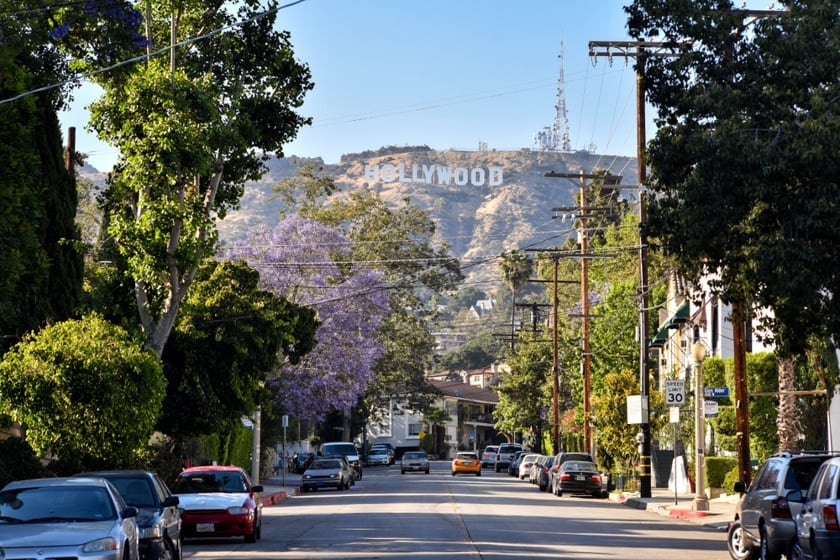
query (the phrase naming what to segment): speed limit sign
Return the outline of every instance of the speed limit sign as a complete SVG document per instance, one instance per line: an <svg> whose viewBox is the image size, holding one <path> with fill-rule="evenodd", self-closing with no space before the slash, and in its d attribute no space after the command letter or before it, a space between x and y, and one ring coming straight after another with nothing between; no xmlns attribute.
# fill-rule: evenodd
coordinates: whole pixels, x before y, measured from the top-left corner
<svg viewBox="0 0 840 560"><path fill-rule="evenodd" d="M685 380L681 379L674 380L665 380L665 392L666 406L681 406L685 404Z"/></svg>

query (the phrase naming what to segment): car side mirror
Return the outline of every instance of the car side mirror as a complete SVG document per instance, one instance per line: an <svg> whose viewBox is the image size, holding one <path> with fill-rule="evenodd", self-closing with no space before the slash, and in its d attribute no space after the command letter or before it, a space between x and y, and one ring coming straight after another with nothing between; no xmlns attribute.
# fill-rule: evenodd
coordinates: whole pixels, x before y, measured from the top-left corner
<svg viewBox="0 0 840 560"><path fill-rule="evenodd" d="M120 516L125 519L128 518L137 517L139 509L133 506L128 506L120 512Z"/></svg>
<svg viewBox="0 0 840 560"><path fill-rule="evenodd" d="M264 488L263 487L262 485L256 485L252 487L252 491L255 493L262 493Z"/></svg>
<svg viewBox="0 0 840 560"><path fill-rule="evenodd" d="M741 481L734 483L734 491L742 494L746 492L746 483L742 481Z"/></svg>
<svg viewBox="0 0 840 560"><path fill-rule="evenodd" d="M162 508L173 507L178 506L180 501L178 496L168 496L163 502L162 506L164 507Z"/></svg>

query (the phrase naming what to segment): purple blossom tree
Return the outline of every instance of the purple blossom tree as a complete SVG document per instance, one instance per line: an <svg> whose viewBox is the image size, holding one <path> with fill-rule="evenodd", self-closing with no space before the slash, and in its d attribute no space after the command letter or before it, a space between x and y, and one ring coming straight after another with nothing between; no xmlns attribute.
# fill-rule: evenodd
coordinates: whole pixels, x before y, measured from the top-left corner
<svg viewBox="0 0 840 560"><path fill-rule="evenodd" d="M379 273L348 262L352 246L348 238L321 223L291 215L274 228L258 228L244 241L236 243L224 253L225 258L241 259L260 272L262 287L297 304L314 308L321 323L316 333L317 346L296 365L286 364L273 376L269 376L269 384L276 392L276 402L284 412L305 420L321 421L333 410L348 414L374 378L374 366L384 350L376 338L377 330L389 314L388 289Z"/></svg>

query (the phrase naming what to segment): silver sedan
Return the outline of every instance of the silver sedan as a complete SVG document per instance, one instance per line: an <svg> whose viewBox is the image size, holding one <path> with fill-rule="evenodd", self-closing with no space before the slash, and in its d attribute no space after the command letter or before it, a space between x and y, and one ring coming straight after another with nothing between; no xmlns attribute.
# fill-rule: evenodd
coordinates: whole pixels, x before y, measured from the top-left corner
<svg viewBox="0 0 840 560"><path fill-rule="evenodd" d="M87 560L138 560L139 531L136 522L137 508L127 506L113 485L105 479L90 477L73 477L20 480L9 483L0 492L0 557L9 560L35 558L70 558L83 557Z"/></svg>

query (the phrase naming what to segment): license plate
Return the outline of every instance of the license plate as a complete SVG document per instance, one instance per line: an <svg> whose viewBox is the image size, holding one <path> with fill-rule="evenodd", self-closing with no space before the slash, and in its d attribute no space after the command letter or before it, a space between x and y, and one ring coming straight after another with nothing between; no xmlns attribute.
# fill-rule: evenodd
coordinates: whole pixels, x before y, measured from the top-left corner
<svg viewBox="0 0 840 560"><path fill-rule="evenodd" d="M215 528L213 523L198 523L196 526L196 532L214 532Z"/></svg>
<svg viewBox="0 0 840 560"><path fill-rule="evenodd" d="M465 466L471 466L473 463L470 461L464 461L463 464Z"/></svg>
<svg viewBox="0 0 840 560"><path fill-rule="evenodd" d="M583 475L577 475L576 478L577 481L585 481L586 479L587 478Z"/></svg>

